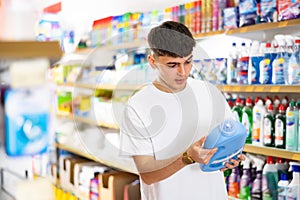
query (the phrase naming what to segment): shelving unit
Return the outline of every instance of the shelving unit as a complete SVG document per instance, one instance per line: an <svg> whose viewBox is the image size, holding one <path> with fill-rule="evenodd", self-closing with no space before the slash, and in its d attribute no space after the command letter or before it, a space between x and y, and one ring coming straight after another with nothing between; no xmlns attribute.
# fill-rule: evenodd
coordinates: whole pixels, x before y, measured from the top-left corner
<svg viewBox="0 0 300 200"><path fill-rule="evenodd" d="M63 53L60 47L60 45L58 41L43 42L33 41L0 41L0 59L18 59L31 58L42 57L46 57L50 59L51 63L55 63L56 62L62 57Z"/></svg>
<svg viewBox="0 0 300 200"><path fill-rule="evenodd" d="M300 85L219 85L217 86L221 91L225 92L240 93L297 93L295 94L300 93Z"/></svg>
<svg viewBox="0 0 300 200"><path fill-rule="evenodd" d="M67 145L56 143L55 142L55 147L59 149L64 150L77 155L91 160L94 161L98 162L112 168L121 170L122 171L126 171L131 173L138 174L138 173L131 168L127 168L123 166L119 166L106 161L100 159L83 150L79 150L78 147L74 147Z"/></svg>
<svg viewBox="0 0 300 200"><path fill-rule="evenodd" d="M56 115L58 118L63 119L72 120L76 122L80 122L88 124L102 127L107 128L115 129L119 129L119 126L116 124L112 124L104 122L99 121L99 122L96 121L92 119L86 118L88 117L83 117L72 115Z"/></svg>
<svg viewBox="0 0 300 200"><path fill-rule="evenodd" d="M246 144L244 148L244 152L252 153L257 154L268 156L278 157L288 159L294 160L296 161L300 161L300 152L289 151L282 149L274 148L270 147L256 146L248 144Z"/></svg>
<svg viewBox="0 0 300 200"><path fill-rule="evenodd" d="M291 19L293 20L282 21L278 22L270 23L257 24L244 27L217 31L205 33L202 33L194 35L195 38L199 40L208 38L209 37L221 35L234 36L242 37L247 38L251 38L259 40L266 40L271 38L275 35L281 33L281 34L300 33L299 27L300 23L300 19Z"/></svg>

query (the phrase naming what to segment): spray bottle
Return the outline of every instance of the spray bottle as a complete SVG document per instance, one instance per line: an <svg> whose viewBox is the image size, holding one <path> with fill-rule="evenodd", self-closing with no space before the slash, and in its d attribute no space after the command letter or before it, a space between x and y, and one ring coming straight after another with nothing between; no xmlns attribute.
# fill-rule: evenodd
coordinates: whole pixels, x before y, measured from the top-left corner
<svg viewBox="0 0 300 200"><path fill-rule="evenodd" d="M240 176L239 169L240 168L236 167L232 170L232 172L229 177L228 180L228 196L235 197L233 198L238 198L239 196L239 192L240 192L239 188L240 182Z"/></svg>
<svg viewBox="0 0 300 200"><path fill-rule="evenodd" d="M262 198L262 172L265 161L265 158L261 156L256 156L249 154L248 153L248 157L249 157L254 161L254 165L255 165L257 169L256 172L256 177L253 182L252 187L251 193L252 195L252 200L261 200Z"/></svg>
<svg viewBox="0 0 300 200"><path fill-rule="evenodd" d="M251 200L251 189L252 185L251 181L250 164L251 159L248 156L244 155L246 159L243 162L242 160L243 170L243 174L240 181L240 194L239 199L244 200Z"/></svg>
<svg viewBox="0 0 300 200"><path fill-rule="evenodd" d="M290 200L298 200L300 197L300 163L294 162L290 162L291 167L292 165L293 173L293 178L289 185L288 184L287 193L287 199Z"/></svg>
<svg viewBox="0 0 300 200"><path fill-rule="evenodd" d="M269 156L267 156L267 162L263 168L262 190L263 194L263 200L277 200L278 198L278 191L277 187L278 181L278 171L273 159L273 157Z"/></svg>

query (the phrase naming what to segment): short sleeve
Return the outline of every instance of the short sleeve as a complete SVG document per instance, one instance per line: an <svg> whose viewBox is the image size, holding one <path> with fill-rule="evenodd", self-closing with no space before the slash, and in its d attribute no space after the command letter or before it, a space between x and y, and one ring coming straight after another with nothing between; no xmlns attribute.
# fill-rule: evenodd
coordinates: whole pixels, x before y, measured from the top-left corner
<svg viewBox="0 0 300 200"><path fill-rule="evenodd" d="M152 141L146 128L138 114L136 110L129 105L127 104L125 107L122 119L122 121L120 129L120 155L126 156L143 155L147 155L154 156Z"/></svg>

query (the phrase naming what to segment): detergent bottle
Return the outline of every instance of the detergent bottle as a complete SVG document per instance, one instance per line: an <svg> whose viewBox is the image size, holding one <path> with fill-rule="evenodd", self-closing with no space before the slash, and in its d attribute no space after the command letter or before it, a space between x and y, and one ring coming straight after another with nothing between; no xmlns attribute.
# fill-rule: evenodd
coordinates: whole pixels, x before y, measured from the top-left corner
<svg viewBox="0 0 300 200"><path fill-rule="evenodd" d="M267 156L267 162L264 167L263 170L262 188L263 196L263 200L277 200L278 196L278 191L277 187L278 181L278 171L273 159L273 157L269 156Z"/></svg>
<svg viewBox="0 0 300 200"><path fill-rule="evenodd" d="M261 200L262 198L262 172L265 161L264 157L254 156L250 154L248 154L248 158L249 156L254 162L255 167L256 165L256 177L253 182L252 185L251 194L252 200Z"/></svg>
<svg viewBox="0 0 300 200"><path fill-rule="evenodd" d="M237 97L236 102L235 100L235 105L232 109L232 111L234 115L235 116L237 121L242 122L242 113L243 105L242 101L240 97Z"/></svg>
<svg viewBox="0 0 300 200"><path fill-rule="evenodd" d="M274 139L275 141L274 132L274 125L275 117L274 113L273 104L270 104L268 107L267 112L264 117L264 124L263 122L264 130L264 145L267 146L273 147L274 145Z"/></svg>
<svg viewBox="0 0 300 200"><path fill-rule="evenodd" d="M242 123L245 127L247 131L247 135L246 142L247 143L251 144L252 142L252 126L253 122L252 117L253 117L252 108L252 101L250 97L247 97L246 100L246 105L242 110Z"/></svg>
<svg viewBox="0 0 300 200"><path fill-rule="evenodd" d="M235 197L233 198L238 198L239 196L240 189L239 191L240 185L239 187L240 183L240 176L239 169L240 168L236 167L232 170L232 172L229 177L228 182L228 196Z"/></svg>
<svg viewBox="0 0 300 200"><path fill-rule="evenodd" d="M243 174L240 181L240 194L239 199L244 200L251 200L251 189L252 185L251 181L250 164L250 158L245 155L243 155L247 158L243 161L242 160L243 170Z"/></svg>
<svg viewBox="0 0 300 200"><path fill-rule="evenodd" d="M279 112L275 117L275 147L285 149L286 141L286 119L285 108L283 104L280 104L279 108Z"/></svg>
<svg viewBox="0 0 300 200"><path fill-rule="evenodd" d="M298 147L298 141L295 139L298 138L298 128L299 112L296 106L295 105L295 101L291 100L289 104L289 106L286 111L286 149L292 151L297 151Z"/></svg>
<svg viewBox="0 0 300 200"><path fill-rule="evenodd" d="M261 99L259 99L253 108L253 120L252 137L252 144L256 145L263 146L263 121L266 110L265 106L263 104L263 100Z"/></svg>
<svg viewBox="0 0 300 200"><path fill-rule="evenodd" d="M225 163L230 161L229 160L233 158L237 158L237 155L241 154L246 140L247 134L245 127L239 122L233 119L225 119L225 120L211 131L207 137L204 143L203 147L207 149L212 149L217 147L218 149L216 153L212 156L208 164L200 164L200 168L204 171L215 171L225 167Z"/></svg>

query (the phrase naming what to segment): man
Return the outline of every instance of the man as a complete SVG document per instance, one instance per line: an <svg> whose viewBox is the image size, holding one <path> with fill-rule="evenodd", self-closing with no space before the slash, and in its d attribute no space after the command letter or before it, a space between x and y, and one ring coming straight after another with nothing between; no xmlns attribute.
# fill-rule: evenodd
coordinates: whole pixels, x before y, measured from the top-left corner
<svg viewBox="0 0 300 200"><path fill-rule="evenodd" d="M210 83L189 78L189 74L192 68L193 52L196 43L191 33L185 25L176 22L168 21L152 29L148 35L148 41L151 51L148 60L149 65L158 72L156 80L131 97L126 106L121 127L121 148L122 154L132 156L140 176L141 182L141 192L143 200L182 200L186 199L213 200L222 200L228 199L222 170L207 173L200 170L199 163L207 164L217 149L204 149L202 146L208 133L225 119L233 116L225 99L219 90ZM226 168L233 168L238 165L240 161L231 159L231 164L226 163ZM242 155L239 159L244 159Z"/></svg>

